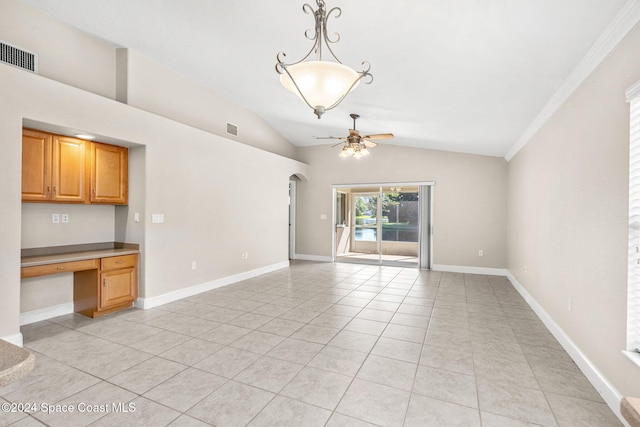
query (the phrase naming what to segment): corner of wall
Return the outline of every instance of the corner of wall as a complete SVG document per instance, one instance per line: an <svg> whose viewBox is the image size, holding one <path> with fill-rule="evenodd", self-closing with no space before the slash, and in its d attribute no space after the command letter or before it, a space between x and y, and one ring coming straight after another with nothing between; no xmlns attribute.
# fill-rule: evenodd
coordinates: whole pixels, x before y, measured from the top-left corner
<svg viewBox="0 0 640 427"><path fill-rule="evenodd" d="M129 50L125 48L116 48L116 100L123 103L128 103L128 68Z"/></svg>
<svg viewBox="0 0 640 427"><path fill-rule="evenodd" d="M604 375L588 358L569 336L531 295L517 280L511 271L507 270L507 278L552 334L573 360L611 409L622 422L623 420L620 410L621 393L614 386Z"/></svg>

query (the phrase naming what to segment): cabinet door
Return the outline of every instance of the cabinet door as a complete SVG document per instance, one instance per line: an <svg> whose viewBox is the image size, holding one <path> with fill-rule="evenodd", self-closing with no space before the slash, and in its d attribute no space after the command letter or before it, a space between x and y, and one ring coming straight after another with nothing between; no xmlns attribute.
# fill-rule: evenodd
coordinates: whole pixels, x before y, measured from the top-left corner
<svg viewBox="0 0 640 427"><path fill-rule="evenodd" d="M129 304L137 298L137 268L125 268L101 273L100 277L101 281L100 292L99 310L105 309L122 304Z"/></svg>
<svg viewBox="0 0 640 427"><path fill-rule="evenodd" d="M115 146L98 143L91 143L91 203L120 204L127 204L128 192L128 149L125 147Z"/></svg>
<svg viewBox="0 0 640 427"><path fill-rule="evenodd" d="M68 137L54 135L53 140L53 148L52 201L83 203L87 200L87 145L86 141Z"/></svg>
<svg viewBox="0 0 640 427"><path fill-rule="evenodd" d="M51 193L51 161L52 139L51 134L36 131L28 129L23 129L22 144L22 201L45 201L50 199Z"/></svg>

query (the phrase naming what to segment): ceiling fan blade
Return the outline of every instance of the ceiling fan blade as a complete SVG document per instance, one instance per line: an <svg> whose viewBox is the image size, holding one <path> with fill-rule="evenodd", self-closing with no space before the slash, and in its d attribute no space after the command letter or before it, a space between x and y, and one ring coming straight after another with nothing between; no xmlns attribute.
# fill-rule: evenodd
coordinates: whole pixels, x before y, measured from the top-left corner
<svg viewBox="0 0 640 427"><path fill-rule="evenodd" d="M339 145L343 144L342 140L341 142L338 143L331 146L330 148L333 148Z"/></svg>
<svg viewBox="0 0 640 427"><path fill-rule="evenodd" d="M390 139L394 138L394 135L391 133L386 133L384 134L376 134L364 136L361 138L366 139Z"/></svg>
<svg viewBox="0 0 640 427"><path fill-rule="evenodd" d="M334 139L345 140L348 138L344 137L336 137L332 136L320 137L314 136L315 139Z"/></svg>
<svg viewBox="0 0 640 427"><path fill-rule="evenodd" d="M363 138L362 140L364 145L369 148L373 148L379 145L378 144L378 143L368 140Z"/></svg>

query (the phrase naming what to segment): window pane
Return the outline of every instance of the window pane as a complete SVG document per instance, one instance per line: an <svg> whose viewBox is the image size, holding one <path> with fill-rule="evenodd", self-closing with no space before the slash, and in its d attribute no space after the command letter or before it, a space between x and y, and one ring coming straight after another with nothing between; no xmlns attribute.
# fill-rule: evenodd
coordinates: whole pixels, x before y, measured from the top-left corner
<svg viewBox="0 0 640 427"><path fill-rule="evenodd" d="M355 203L355 210L356 214L354 239L357 241L377 241L377 197L370 195L355 195L354 199Z"/></svg>
<svg viewBox="0 0 640 427"><path fill-rule="evenodd" d="M419 234L418 228L419 220L419 205L417 192L392 192L383 193L382 238L383 241L413 242L418 242Z"/></svg>

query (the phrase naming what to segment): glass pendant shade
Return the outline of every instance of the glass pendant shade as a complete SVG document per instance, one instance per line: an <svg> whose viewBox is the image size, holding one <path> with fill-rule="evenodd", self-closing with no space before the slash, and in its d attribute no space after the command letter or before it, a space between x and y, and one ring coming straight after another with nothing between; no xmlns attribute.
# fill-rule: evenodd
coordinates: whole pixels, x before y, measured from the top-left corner
<svg viewBox="0 0 640 427"><path fill-rule="evenodd" d="M342 13L340 7L334 7L327 11L325 0L315 0L319 9L315 10L310 4L303 4L303 12L314 16L315 26L315 31L309 30L305 33L305 37L314 42L313 46L301 60L290 63L283 62L286 54L281 51L277 56L276 71L280 76L280 81L285 88L296 95L311 108L319 119L325 112L334 108L354 89L358 86L360 80L365 78L365 84L370 84L373 78L370 72L370 66L367 61L363 61L364 70L357 72L345 65L336 57L329 44L337 43L340 39L339 33L334 33L334 37L329 37L326 32L328 18L333 15L337 19ZM334 59L330 61L323 61L323 52L327 53ZM309 60L315 56L316 60Z"/></svg>
<svg viewBox="0 0 640 427"><path fill-rule="evenodd" d="M287 73L280 74L280 81L285 88L315 108L329 109L339 102L345 95L358 86L360 74L347 66L336 62L324 61L307 61L287 66Z"/></svg>

